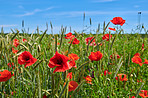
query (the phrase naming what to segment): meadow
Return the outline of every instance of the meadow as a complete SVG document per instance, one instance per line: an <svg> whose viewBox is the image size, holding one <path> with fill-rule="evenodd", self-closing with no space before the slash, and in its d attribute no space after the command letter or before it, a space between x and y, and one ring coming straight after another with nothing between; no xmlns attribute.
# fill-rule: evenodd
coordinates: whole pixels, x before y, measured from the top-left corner
<svg viewBox="0 0 148 98"><path fill-rule="evenodd" d="M107 98L141 98L141 96L144 98L148 97L147 90L148 92L148 35L146 34L144 35L136 33L137 34L124 34L124 31L121 26L117 28L108 29L109 25L104 23L102 32L98 26L95 34L91 34L91 29L89 34L85 34L85 31L80 32L74 31L66 31L66 28L62 27L59 34L47 34L47 30L41 31L37 28L37 33L27 34L22 28L22 31L14 30L10 33L5 33L1 31L0 38L0 98L37 98L35 97L43 98ZM52 31L52 25L51 28Z"/></svg>

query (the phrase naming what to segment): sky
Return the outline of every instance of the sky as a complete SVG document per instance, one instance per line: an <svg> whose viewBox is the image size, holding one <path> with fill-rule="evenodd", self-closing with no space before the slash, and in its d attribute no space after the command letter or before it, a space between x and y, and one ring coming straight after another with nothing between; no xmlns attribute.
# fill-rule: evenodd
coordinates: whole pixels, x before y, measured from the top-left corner
<svg viewBox="0 0 148 98"><path fill-rule="evenodd" d="M67 27L67 32L69 32L71 27L72 34L74 30L78 32L82 31L86 26L89 27L90 25L90 17L92 22L91 27L88 31L92 30L92 32L97 29L99 23L101 27L102 30L104 20L106 24L115 17L121 17L126 21L124 25L120 28L123 28L125 33L131 33L132 28L133 29L135 30L138 24L139 24L138 19L140 19L140 24L144 24L144 28L148 28L148 10L147 3L148 5L148 0L0 0L0 28L3 27L5 33L10 33L12 28L13 30L17 29L21 32L21 29L26 29L26 31L29 27L29 33L35 32L38 25L40 31L44 31L47 28L46 23L48 23L49 29L47 33L51 33L50 26L50 22L52 23L53 27L53 32L55 33L59 33L61 26L66 27ZM109 27L117 27L111 23L110 23ZM24 28L22 28L22 24L22 20L24 20ZM83 18L85 12L85 20L83 23ZM141 15L138 15L139 10L141 13Z"/></svg>

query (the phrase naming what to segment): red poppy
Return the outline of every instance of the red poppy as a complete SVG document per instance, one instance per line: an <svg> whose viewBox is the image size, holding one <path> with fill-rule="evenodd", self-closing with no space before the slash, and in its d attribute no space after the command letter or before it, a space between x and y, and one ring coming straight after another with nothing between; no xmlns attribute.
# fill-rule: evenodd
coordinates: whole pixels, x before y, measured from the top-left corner
<svg viewBox="0 0 148 98"><path fill-rule="evenodd" d="M73 91L77 88L78 84L78 83L74 81L70 81L68 86L68 90L69 92Z"/></svg>
<svg viewBox="0 0 148 98"><path fill-rule="evenodd" d="M129 95L129 98L135 98L135 96L130 97Z"/></svg>
<svg viewBox="0 0 148 98"><path fill-rule="evenodd" d="M72 72L71 72L67 74L67 78L72 79Z"/></svg>
<svg viewBox="0 0 148 98"><path fill-rule="evenodd" d="M10 67L14 66L14 63L8 63L7 65Z"/></svg>
<svg viewBox="0 0 148 98"><path fill-rule="evenodd" d="M141 92L139 94L141 97L146 98L148 97L147 91L148 92L147 90L141 90Z"/></svg>
<svg viewBox="0 0 148 98"><path fill-rule="evenodd" d="M69 56L68 57L72 60L78 60L79 58L76 54L72 53L67 55Z"/></svg>
<svg viewBox="0 0 148 98"><path fill-rule="evenodd" d="M54 71L53 72L53 73L58 72L64 72L69 69L71 68L71 66L68 61L70 59L66 56L61 54L60 55L57 51L54 56L49 60L49 64L47 65L51 68L52 68L56 67Z"/></svg>
<svg viewBox="0 0 148 98"><path fill-rule="evenodd" d="M128 76L125 74L118 74L117 77L115 77L116 80L125 81L129 80L126 78Z"/></svg>
<svg viewBox="0 0 148 98"><path fill-rule="evenodd" d="M137 79L137 82L142 82L142 79Z"/></svg>
<svg viewBox="0 0 148 98"><path fill-rule="evenodd" d="M140 56L140 53L135 53L134 56Z"/></svg>
<svg viewBox="0 0 148 98"><path fill-rule="evenodd" d="M21 53L18 58L18 62L20 65L25 64L25 68L28 66L30 66L36 62L38 60L32 56L30 52L26 51L25 51Z"/></svg>
<svg viewBox="0 0 148 98"><path fill-rule="evenodd" d="M93 42L92 40L92 42L89 44L91 47L92 45L96 45L95 40L95 38L94 40L93 38L95 37L89 37L85 39L86 45L88 45L88 43L93 39Z"/></svg>
<svg viewBox="0 0 148 98"><path fill-rule="evenodd" d="M105 70L104 73L105 77L107 75L105 74L110 74L112 73L107 71L109 70Z"/></svg>
<svg viewBox="0 0 148 98"><path fill-rule="evenodd" d="M115 53L114 56L110 55L111 60L112 59L115 59ZM118 60L120 57L117 53L116 56Z"/></svg>
<svg viewBox="0 0 148 98"><path fill-rule="evenodd" d="M69 61L70 67L69 68L71 69L73 67L77 68L76 64L74 60L70 60L72 61Z"/></svg>
<svg viewBox="0 0 148 98"><path fill-rule="evenodd" d="M82 78L86 79L87 83L92 84L91 81L92 81L92 77L88 76Z"/></svg>
<svg viewBox="0 0 148 98"><path fill-rule="evenodd" d="M109 40L109 34L105 34L102 38L102 40L110 41ZM112 36L113 35L110 35L110 40Z"/></svg>
<svg viewBox="0 0 148 98"><path fill-rule="evenodd" d="M70 32L67 34L66 35L65 39L71 39L75 37L74 34L73 36L71 32Z"/></svg>
<svg viewBox="0 0 148 98"><path fill-rule="evenodd" d="M13 76L14 76L10 71L6 70L2 71L4 72L0 72L0 82L4 82L8 80Z"/></svg>
<svg viewBox="0 0 148 98"><path fill-rule="evenodd" d="M103 56L103 54L99 51L95 52L91 52L91 56L90 54L88 58L92 61L99 61Z"/></svg>
<svg viewBox="0 0 148 98"><path fill-rule="evenodd" d="M13 44L16 48L19 44L19 40L15 39L13 40Z"/></svg>
<svg viewBox="0 0 148 98"><path fill-rule="evenodd" d="M140 65L141 67L143 65L142 60L140 57L141 56L135 56L132 58L132 62Z"/></svg>
<svg viewBox="0 0 148 98"><path fill-rule="evenodd" d="M72 40L73 40L72 45L73 44L79 44L80 41L76 38L74 38L74 40L72 39L70 39L71 41L69 42L70 44Z"/></svg>
<svg viewBox="0 0 148 98"><path fill-rule="evenodd" d="M142 50L144 50L144 42L142 45Z"/></svg>
<svg viewBox="0 0 148 98"><path fill-rule="evenodd" d="M43 98L47 98L46 94L44 94Z"/></svg>
<svg viewBox="0 0 148 98"><path fill-rule="evenodd" d="M23 42L27 42L27 39L23 38L22 42L23 40Z"/></svg>
<svg viewBox="0 0 148 98"><path fill-rule="evenodd" d="M108 29L113 31L117 31L115 30L117 29L109 27Z"/></svg>
<svg viewBox="0 0 148 98"><path fill-rule="evenodd" d="M146 58L144 64L148 64L148 60Z"/></svg>
<svg viewBox="0 0 148 98"><path fill-rule="evenodd" d="M109 20L114 24L117 25L121 25L122 26L125 22L126 21L121 18L123 17L114 17L113 20Z"/></svg>
<svg viewBox="0 0 148 98"><path fill-rule="evenodd" d="M16 54L16 53L19 51L14 49L14 48L12 48L12 52Z"/></svg>

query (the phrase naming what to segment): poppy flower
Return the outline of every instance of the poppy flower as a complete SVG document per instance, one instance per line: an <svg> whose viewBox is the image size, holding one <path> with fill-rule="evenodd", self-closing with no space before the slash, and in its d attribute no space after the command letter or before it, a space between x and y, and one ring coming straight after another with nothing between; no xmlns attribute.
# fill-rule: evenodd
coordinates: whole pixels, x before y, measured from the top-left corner
<svg viewBox="0 0 148 98"><path fill-rule="evenodd" d="M105 34L102 38L102 40L110 41L109 40L109 34ZM112 36L113 35L110 35L110 40Z"/></svg>
<svg viewBox="0 0 148 98"><path fill-rule="evenodd" d="M104 73L105 77L107 75L105 74L110 74L112 73L107 71L109 70L105 70Z"/></svg>
<svg viewBox="0 0 148 98"><path fill-rule="evenodd" d="M112 59L115 59L115 53L114 56L110 55L111 60ZM120 57L117 53L116 56L118 60Z"/></svg>
<svg viewBox="0 0 148 98"><path fill-rule="evenodd" d="M16 53L19 51L14 49L14 48L12 48L12 52L16 54Z"/></svg>
<svg viewBox="0 0 148 98"><path fill-rule="evenodd" d="M69 42L67 43L71 43L71 42L73 40L72 45L73 44L79 44L80 41L76 38L74 38L74 41L73 39L69 39L72 40Z"/></svg>
<svg viewBox="0 0 148 98"><path fill-rule="evenodd" d="M122 26L125 22L126 21L121 18L123 17L114 17L113 20L109 20L114 24L117 25L121 25Z"/></svg>
<svg viewBox="0 0 148 98"><path fill-rule="evenodd" d="M67 74L67 78L72 79L72 72L71 72Z"/></svg>
<svg viewBox="0 0 148 98"><path fill-rule="evenodd" d="M135 96L130 97L129 95L129 98L135 98Z"/></svg>
<svg viewBox="0 0 148 98"><path fill-rule="evenodd" d="M92 40L92 42L89 44L91 47L92 45L96 45L95 40L95 38L94 40L93 38L95 37L89 37L85 39L86 45L88 45L88 43L93 39L93 42Z"/></svg>
<svg viewBox="0 0 148 98"><path fill-rule="evenodd" d="M71 39L75 37L74 34L73 36L71 32L70 32L67 34L66 35L65 39Z"/></svg>
<svg viewBox="0 0 148 98"><path fill-rule="evenodd" d="M22 42L23 40L23 42L27 42L27 39L23 38Z"/></svg>
<svg viewBox="0 0 148 98"><path fill-rule="evenodd" d="M135 53L134 56L140 56L140 53Z"/></svg>
<svg viewBox="0 0 148 98"><path fill-rule="evenodd" d="M129 79L125 78L128 76L125 74L118 74L117 77L115 77L116 80L123 81L127 81Z"/></svg>
<svg viewBox="0 0 148 98"><path fill-rule="evenodd" d="M51 68L52 68L56 67L54 71L53 72L53 73L58 72L64 72L69 69L71 68L71 66L68 61L70 59L66 56L61 54L60 55L57 51L54 56L49 60L49 64L47 65Z"/></svg>
<svg viewBox="0 0 148 98"><path fill-rule="evenodd" d="M68 90L69 92L73 91L78 87L78 83L74 81L70 81L68 86Z"/></svg>
<svg viewBox="0 0 148 98"><path fill-rule="evenodd" d="M0 72L0 82L4 82L8 80L13 76L14 76L10 71L6 70L2 71L4 72Z"/></svg>
<svg viewBox="0 0 148 98"><path fill-rule="evenodd" d="M92 61L99 61L103 56L103 54L99 51L95 52L91 52L91 53L88 58Z"/></svg>
<svg viewBox="0 0 148 98"><path fill-rule="evenodd" d="M142 45L142 50L144 50L144 42Z"/></svg>
<svg viewBox="0 0 148 98"><path fill-rule="evenodd" d="M146 98L148 97L147 91L148 92L147 90L141 90L141 92L139 94L141 97Z"/></svg>
<svg viewBox="0 0 148 98"><path fill-rule="evenodd" d="M148 64L148 60L146 58L144 64Z"/></svg>
<svg viewBox="0 0 148 98"><path fill-rule="evenodd" d="M18 39L14 39L13 42L13 44L16 48L19 44L19 40Z"/></svg>
<svg viewBox="0 0 148 98"><path fill-rule="evenodd" d="M113 31L117 31L115 30L117 29L109 27L108 29Z"/></svg>
<svg viewBox="0 0 148 98"><path fill-rule="evenodd" d="M43 98L47 98L46 93L45 95L44 93Z"/></svg>
<svg viewBox="0 0 148 98"><path fill-rule="evenodd" d="M142 82L142 79L137 79L137 82Z"/></svg>
<svg viewBox="0 0 148 98"><path fill-rule="evenodd" d="M14 63L8 63L7 65L10 67L14 66Z"/></svg>
<svg viewBox="0 0 148 98"><path fill-rule="evenodd" d="M68 57L72 60L78 60L79 58L76 54L72 53L67 55L69 56Z"/></svg>
<svg viewBox="0 0 148 98"><path fill-rule="evenodd" d="M83 78L88 82L86 83L92 84L91 81L92 81L92 77L88 76L84 77Z"/></svg>
<svg viewBox="0 0 148 98"><path fill-rule="evenodd" d="M69 69L71 69L73 67L77 68L76 64L74 60L70 60L72 61L69 61L70 66Z"/></svg>
<svg viewBox="0 0 148 98"><path fill-rule="evenodd" d="M21 53L18 58L18 62L20 65L25 64L25 68L28 66L30 66L36 62L38 60L32 56L30 52L26 51L25 51Z"/></svg>
<svg viewBox="0 0 148 98"><path fill-rule="evenodd" d="M141 56L135 56L132 58L132 62L140 65L141 67L143 65L142 60L140 57Z"/></svg>

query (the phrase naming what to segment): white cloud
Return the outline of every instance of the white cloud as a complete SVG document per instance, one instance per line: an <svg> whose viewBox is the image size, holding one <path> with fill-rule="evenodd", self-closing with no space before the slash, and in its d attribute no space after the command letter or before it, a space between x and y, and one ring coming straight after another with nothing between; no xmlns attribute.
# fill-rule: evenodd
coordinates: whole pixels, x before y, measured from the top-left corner
<svg viewBox="0 0 148 98"><path fill-rule="evenodd" d="M9 25L0 25L0 27L13 27L18 26L16 24L13 24Z"/></svg>
<svg viewBox="0 0 148 98"><path fill-rule="evenodd" d="M115 1L117 0L93 0L93 2L110 2Z"/></svg>
<svg viewBox="0 0 148 98"><path fill-rule="evenodd" d="M23 14L18 15L14 15L20 17L33 15L39 12L47 11L53 9L53 7L48 7L50 8L42 9L36 9L30 12L27 12Z"/></svg>

